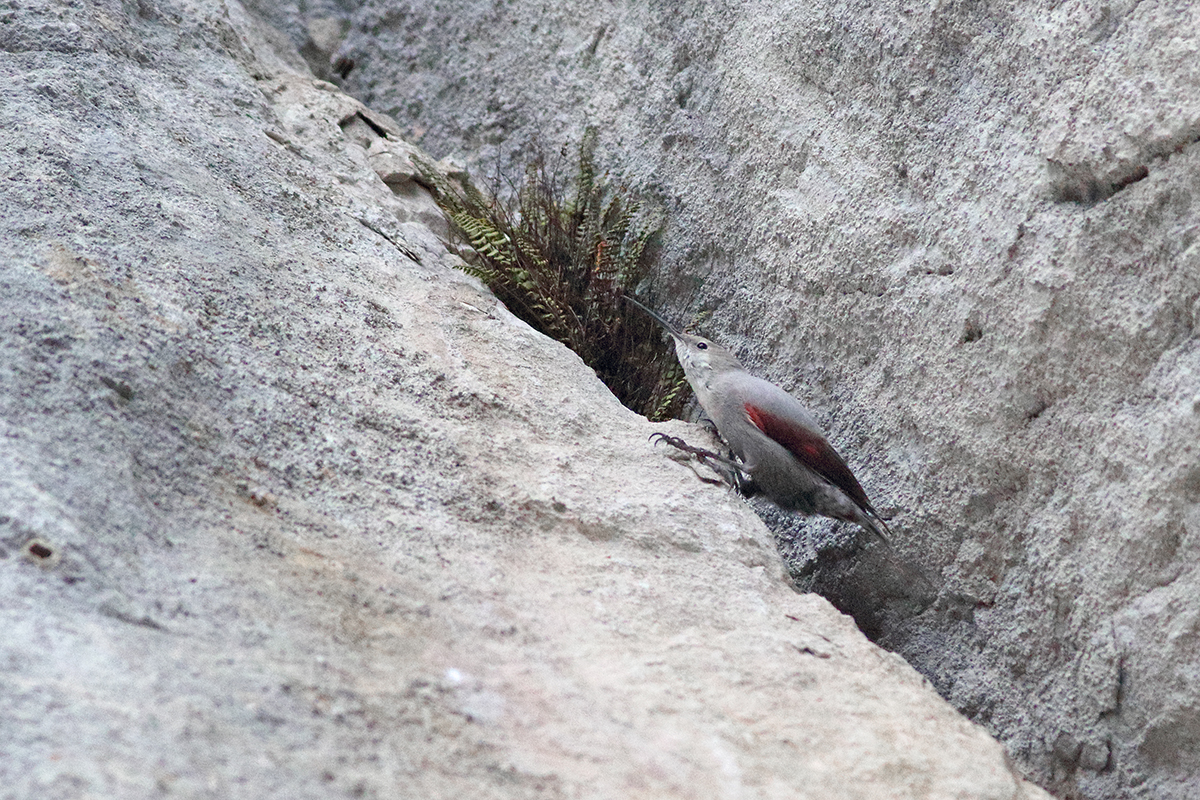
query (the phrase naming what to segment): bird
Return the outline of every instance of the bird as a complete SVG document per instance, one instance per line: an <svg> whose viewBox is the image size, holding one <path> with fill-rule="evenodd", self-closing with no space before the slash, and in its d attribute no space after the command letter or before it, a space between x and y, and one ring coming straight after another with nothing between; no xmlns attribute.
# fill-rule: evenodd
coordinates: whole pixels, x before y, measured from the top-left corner
<svg viewBox="0 0 1200 800"><path fill-rule="evenodd" d="M655 312L627 294L624 298L645 312L673 338L677 358L699 402L734 456L734 460L688 444L679 438L660 433L651 435L666 444L733 470L733 484L745 495L761 494L781 508L807 515L818 515L853 523L890 545L889 529L843 458L834 449L810 412L794 397L779 386L751 374L732 352L712 340L680 331Z"/></svg>

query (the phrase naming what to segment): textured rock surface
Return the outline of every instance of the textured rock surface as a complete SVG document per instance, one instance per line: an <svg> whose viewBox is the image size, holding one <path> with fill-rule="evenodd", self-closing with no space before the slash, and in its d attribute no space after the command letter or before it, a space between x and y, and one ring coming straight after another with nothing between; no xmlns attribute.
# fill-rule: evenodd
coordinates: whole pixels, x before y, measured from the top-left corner
<svg viewBox="0 0 1200 800"><path fill-rule="evenodd" d="M952 710L906 663L872 645L823 599L790 590L769 534L746 506L649 446L650 424L620 407L576 357L521 325L451 263L426 224L439 218L408 172L409 147L387 136L391 123L304 72L300 59L234 3L24 4L0 16L0 187L0 425L0 798L648 797L979 798L1045 797L1015 777L996 741Z"/></svg>
<svg viewBox="0 0 1200 800"><path fill-rule="evenodd" d="M588 120L600 123L614 169L671 210L657 297L680 319L700 309L715 310L708 329L813 407L891 520L909 564L920 564L937 590L936 603L898 590L905 582L824 548L826 527L777 525L796 570L929 677L958 708L987 725L1040 781L1070 797L1200 797L1200 370L1200 215L1200 5L1193 3L792 3L406 2L369 0L356 13L337 57L352 93L388 112L435 154L516 164L530 135L570 140Z"/></svg>

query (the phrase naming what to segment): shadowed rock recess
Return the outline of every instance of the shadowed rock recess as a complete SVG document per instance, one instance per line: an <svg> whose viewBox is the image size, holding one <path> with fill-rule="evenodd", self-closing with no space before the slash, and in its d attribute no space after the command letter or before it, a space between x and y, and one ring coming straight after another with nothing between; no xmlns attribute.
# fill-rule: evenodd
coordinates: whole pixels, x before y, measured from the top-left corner
<svg viewBox="0 0 1200 800"><path fill-rule="evenodd" d="M405 132L438 157L454 155L485 175L497 164L515 175L535 134L552 150L599 124L610 170L670 211L662 265L646 297L679 323L708 310L707 331L813 409L889 521L899 547L895 557L851 547L849 530L768 514L796 580L848 610L876 641L907 658L954 706L998 736L1023 770L1064 798L1200 798L1200 206L1200 4L1172 2L658 2L640 3L369 0L345 16L345 37L328 55L352 95L395 117Z"/></svg>
<svg viewBox="0 0 1200 800"><path fill-rule="evenodd" d="M306 20L278 6L270 28L232 0L65 3L31 0L0 8L0 431L0 798L816 798L1042 798L984 729L960 716L908 663L876 646L822 597L793 591L770 533L747 505L648 443L652 430L695 436L683 422L656 427L620 406L576 356L515 320L480 284L460 273L438 237L442 217L412 174L415 151L395 123L314 76L302 58L334 58L324 75L355 74L331 47L346 27L334 14ZM870 467L879 481L900 457L900 439ZM1161 725L1158 753L1174 753Z"/></svg>

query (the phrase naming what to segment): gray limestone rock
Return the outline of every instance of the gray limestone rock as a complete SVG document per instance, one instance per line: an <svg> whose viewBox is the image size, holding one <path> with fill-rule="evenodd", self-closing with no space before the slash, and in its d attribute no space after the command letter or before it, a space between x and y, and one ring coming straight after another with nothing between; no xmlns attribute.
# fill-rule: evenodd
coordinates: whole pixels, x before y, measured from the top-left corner
<svg viewBox="0 0 1200 800"><path fill-rule="evenodd" d="M863 629L918 667L954 705L999 736L1019 763L1047 787L1079 798L1200 797L1200 459L1200 216L1200 7L1193 3L903 3L785 2L515 3L366 1L356 11L336 57L354 65L344 84L351 93L392 115L427 150L468 159L478 175L518 166L536 136L551 150L597 123L611 169L671 212L653 299L678 320L709 309L709 331L814 409L890 521L901 550L897 565L859 556L826 524L771 516L796 577L854 613Z"/></svg>
<svg viewBox="0 0 1200 800"><path fill-rule="evenodd" d="M946 704L908 664L871 644L822 598L792 590L768 532L745 505L652 448L649 423L621 407L577 357L519 322L462 272L428 224L437 211L404 172L411 152L390 121L313 76L284 36L229 0L68 3L33 0L0 11L0 349L0 798L716 798L1045 798L1015 774L998 742ZM1096 669L1138 629L1134 618L1097 649Z"/></svg>

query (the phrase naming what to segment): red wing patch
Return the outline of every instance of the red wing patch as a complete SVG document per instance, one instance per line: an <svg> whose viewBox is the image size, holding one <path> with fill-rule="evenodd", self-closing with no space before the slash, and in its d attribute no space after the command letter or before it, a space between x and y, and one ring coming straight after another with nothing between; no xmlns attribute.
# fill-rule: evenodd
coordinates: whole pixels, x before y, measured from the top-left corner
<svg viewBox="0 0 1200 800"><path fill-rule="evenodd" d="M863 489L844 461L820 434L795 424L748 403L743 406L750 421L764 433L792 453L801 463L821 476L849 496L861 509L874 513Z"/></svg>

